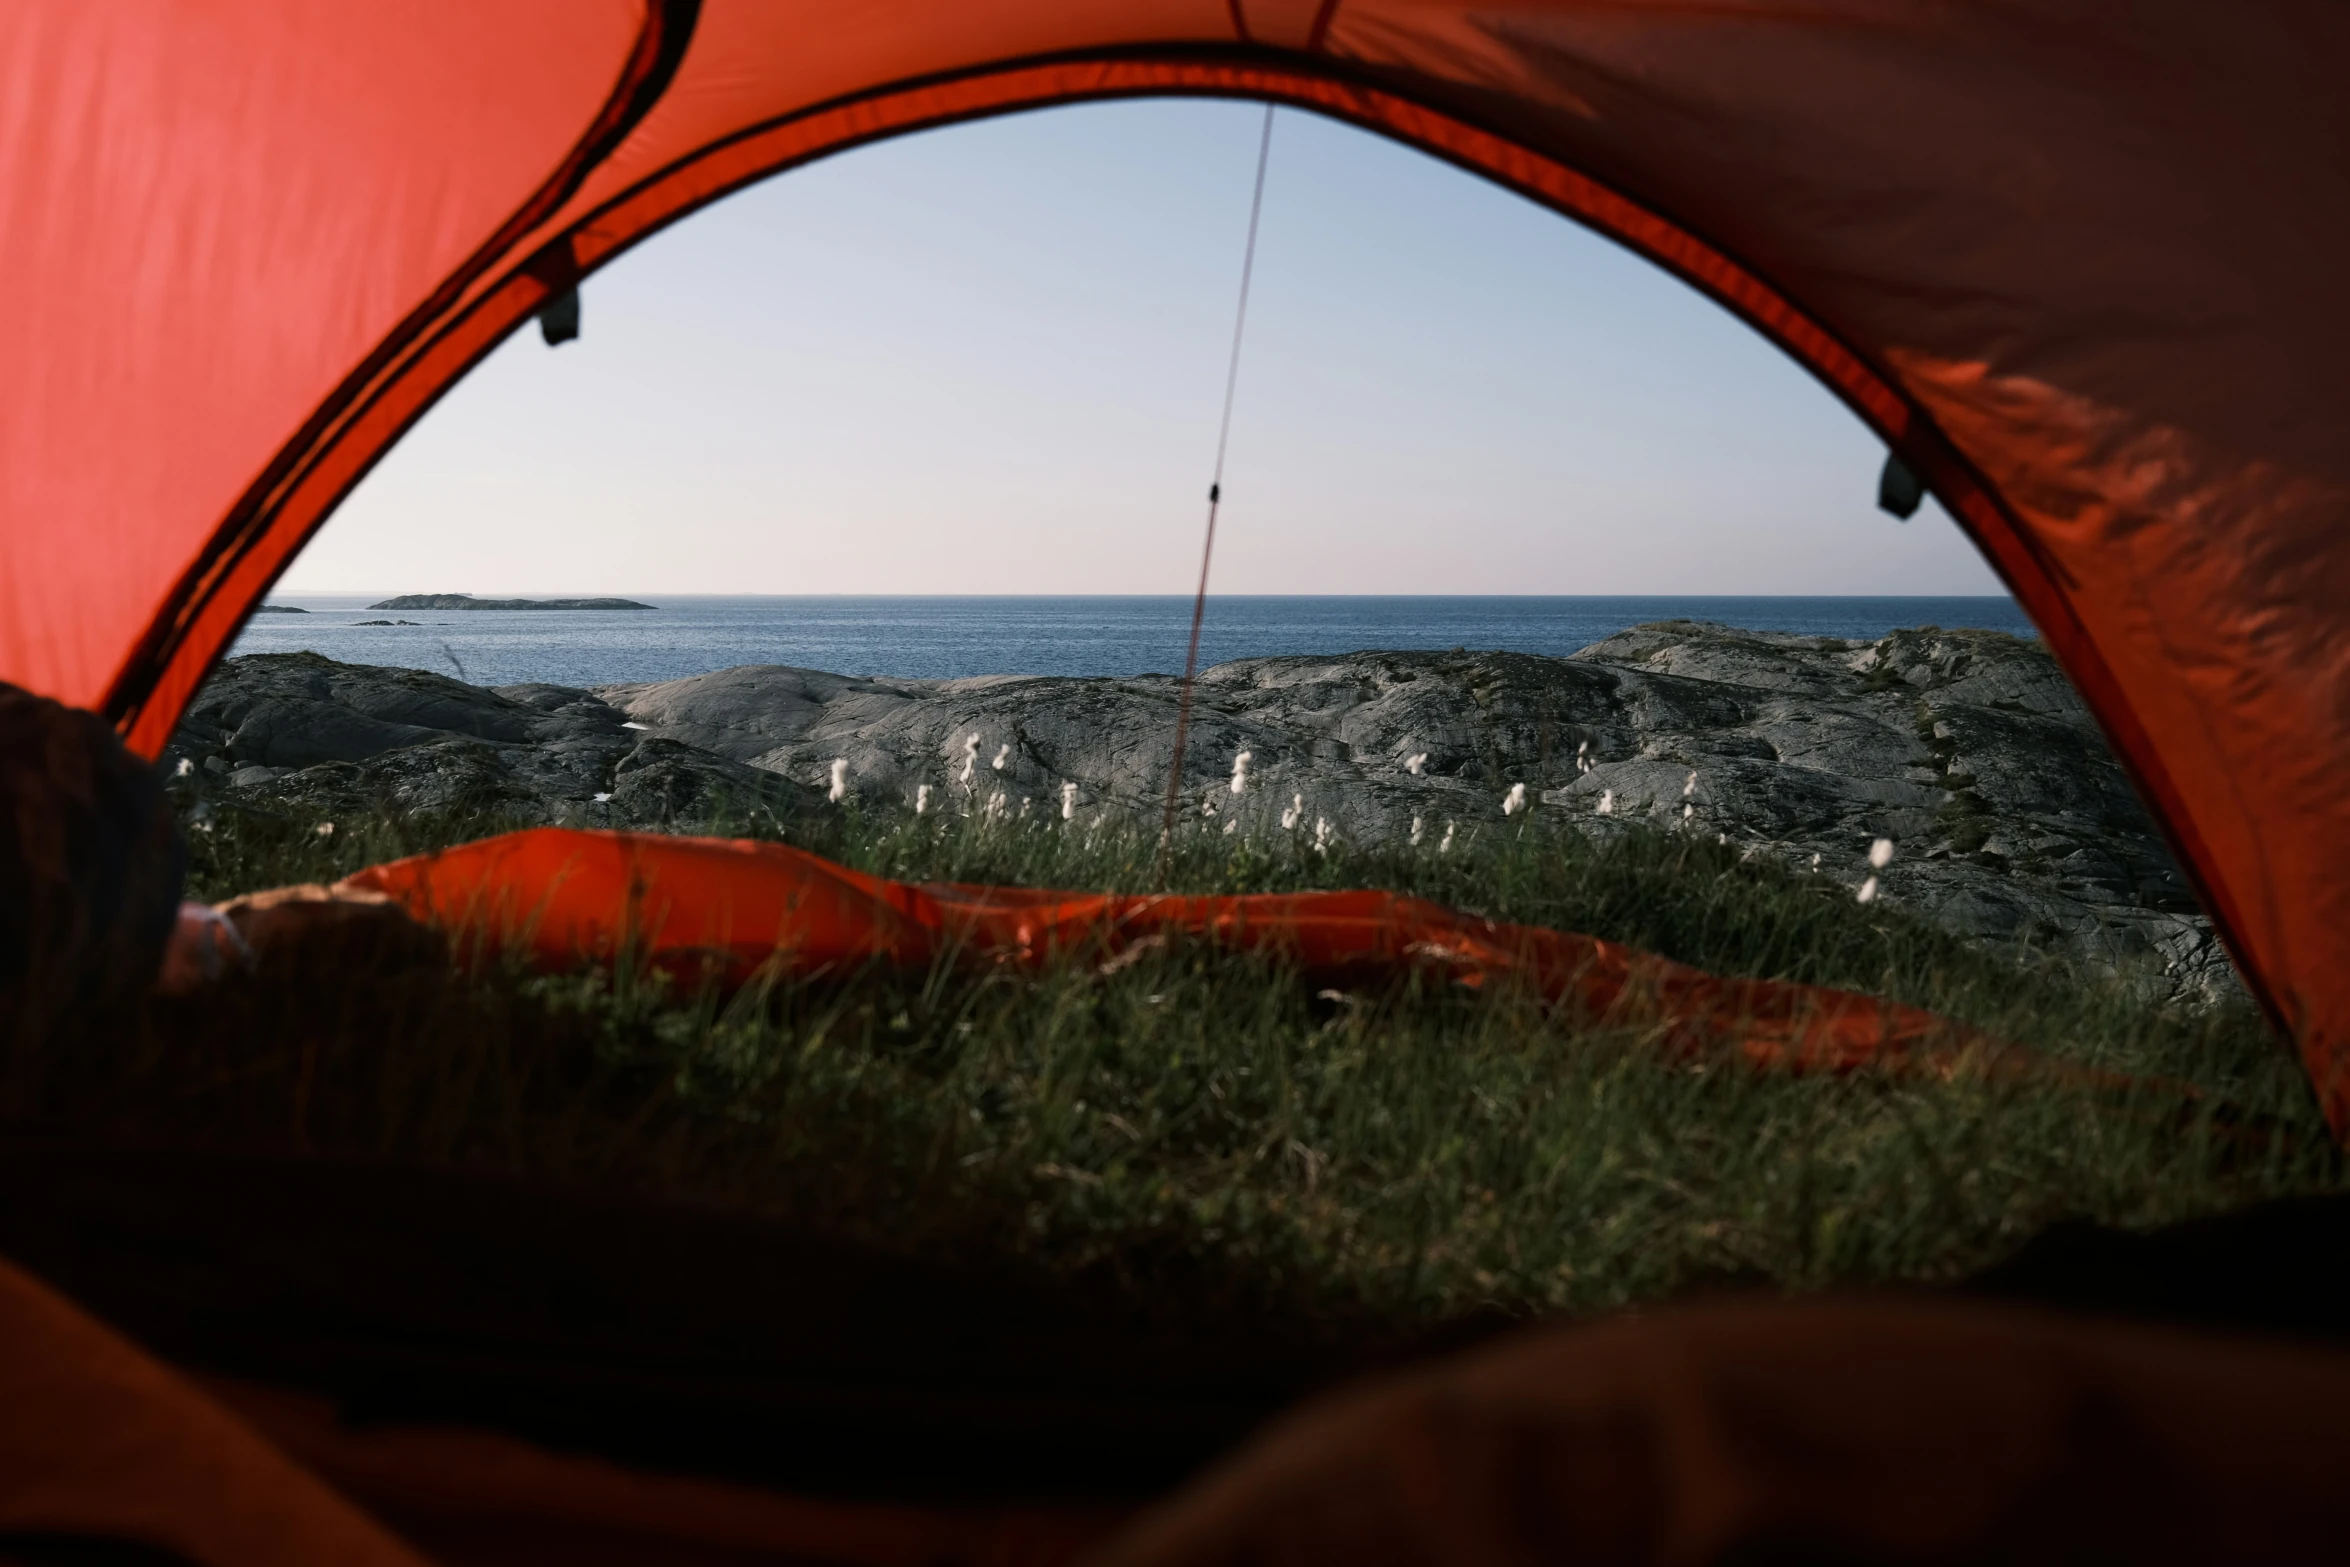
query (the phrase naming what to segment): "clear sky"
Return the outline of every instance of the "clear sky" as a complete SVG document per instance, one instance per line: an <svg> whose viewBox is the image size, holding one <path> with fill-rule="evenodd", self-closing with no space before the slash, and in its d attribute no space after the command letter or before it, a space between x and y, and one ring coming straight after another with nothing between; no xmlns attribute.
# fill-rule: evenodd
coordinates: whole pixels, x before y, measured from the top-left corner
<svg viewBox="0 0 2350 1567"><path fill-rule="evenodd" d="M503 345L387 456L289 572L293 591L760 593L1188 593L1193 582L1262 109L1228 102L1160 101L1058 109L915 136L855 151L741 193L638 248L585 285L582 338L550 351L531 328ZM1352 129L1285 109L1277 117L1213 587L1228 593L1996 593L1980 557L1933 502L1906 526L1873 508L1882 445L1815 382L1743 325L1648 263L1475 177Z"/></svg>

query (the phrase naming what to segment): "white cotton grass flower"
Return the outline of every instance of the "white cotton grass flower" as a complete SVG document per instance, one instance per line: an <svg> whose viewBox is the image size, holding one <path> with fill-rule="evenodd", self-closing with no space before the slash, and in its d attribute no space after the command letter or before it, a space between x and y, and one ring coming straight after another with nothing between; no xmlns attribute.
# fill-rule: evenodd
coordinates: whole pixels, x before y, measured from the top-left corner
<svg viewBox="0 0 2350 1567"><path fill-rule="evenodd" d="M828 800L837 804L844 799L847 791L847 780L848 764L845 758L836 758L831 762L829 771L830 779L828 794Z"/></svg>
<svg viewBox="0 0 2350 1567"><path fill-rule="evenodd" d="M318 824L315 830L316 835L323 838L332 836L336 830L334 821L325 821Z"/></svg>
<svg viewBox="0 0 2350 1567"><path fill-rule="evenodd" d="M1682 797L1686 800L1693 796L1698 782L1698 773L1693 769L1687 776L1682 792Z"/></svg>
<svg viewBox="0 0 2350 1567"><path fill-rule="evenodd" d="M1284 810L1280 819L1280 824L1283 830L1294 830L1302 816L1302 793L1294 794L1292 804Z"/></svg>
<svg viewBox="0 0 2350 1567"><path fill-rule="evenodd" d="M1006 769L1013 749L1008 742L1000 747L991 764L992 770L1000 773Z"/></svg>
<svg viewBox="0 0 2350 1567"><path fill-rule="evenodd" d="M1604 815L1612 815L1614 807L1612 790L1603 790L1602 796L1596 809L1597 814Z"/></svg>
<svg viewBox="0 0 2350 1567"><path fill-rule="evenodd" d="M1879 891L1879 882L1877 876L1871 875L1861 884L1856 893L1856 902L1865 905L1875 902Z"/></svg>
<svg viewBox="0 0 2350 1567"><path fill-rule="evenodd" d="M1411 819L1409 835L1409 844L1414 847L1418 847L1422 843L1424 831L1423 818L1416 814Z"/></svg>
<svg viewBox="0 0 2350 1567"><path fill-rule="evenodd" d="M1406 758L1403 765L1408 774L1415 777L1421 776L1428 760L1428 753L1422 752Z"/></svg>
<svg viewBox="0 0 2350 1567"><path fill-rule="evenodd" d="M1590 772L1592 765L1588 756L1590 743L1587 738L1578 743L1575 761L1578 774L1584 774Z"/></svg>
<svg viewBox="0 0 2350 1567"><path fill-rule="evenodd" d="M1822 855L1816 852L1811 856L1810 867L1812 872L1817 873L1821 867L1822 861Z"/></svg>
<svg viewBox="0 0 2350 1567"><path fill-rule="evenodd" d="M1244 794L1248 781L1250 765L1253 759L1253 753L1245 749L1235 754L1230 784L1230 793L1236 797Z"/></svg>
<svg viewBox="0 0 2350 1567"><path fill-rule="evenodd" d="M174 771L174 777L186 778L194 772L194 764L191 759L183 757L178 762Z"/></svg>
<svg viewBox="0 0 2350 1567"><path fill-rule="evenodd" d="M1331 844L1331 836L1330 825L1326 819L1318 816L1314 824L1313 847L1317 853L1328 854Z"/></svg>
<svg viewBox="0 0 2350 1567"><path fill-rule="evenodd" d="M957 781L964 784L970 783L976 764L977 755L981 742L981 736L976 731L967 737L963 744L964 762Z"/></svg>
<svg viewBox="0 0 2350 1567"><path fill-rule="evenodd" d="M1887 867L1894 857L1895 849L1892 839L1881 837L1874 840L1868 855L1868 862L1873 869L1881 870Z"/></svg>
<svg viewBox="0 0 2350 1567"><path fill-rule="evenodd" d="M1075 781L1063 782L1061 790L1061 818L1065 821L1074 820L1079 789Z"/></svg>
<svg viewBox="0 0 2350 1567"><path fill-rule="evenodd" d="M1502 807L1505 816L1512 816L1525 807L1527 798L1525 785L1521 782L1513 783L1505 798Z"/></svg>
<svg viewBox="0 0 2350 1567"><path fill-rule="evenodd" d="M1438 847L1439 854L1448 854L1453 845L1455 834L1455 826L1452 822L1448 821L1442 838Z"/></svg>
<svg viewBox="0 0 2350 1567"><path fill-rule="evenodd" d="M1684 823L1690 822L1693 817L1694 805L1684 802L1682 809L1681 818Z"/></svg>
<svg viewBox="0 0 2350 1567"><path fill-rule="evenodd" d="M991 793L985 804L984 811L987 818L992 819L1008 814L1008 802L1003 792L999 790Z"/></svg>
<svg viewBox="0 0 2350 1567"><path fill-rule="evenodd" d="M915 814L919 816L927 813L932 792L932 786L927 783L918 785L914 805Z"/></svg>
<svg viewBox="0 0 2350 1567"><path fill-rule="evenodd" d="M1226 822L1223 831L1225 835L1230 835L1234 834L1238 825L1238 820L1231 820Z"/></svg>

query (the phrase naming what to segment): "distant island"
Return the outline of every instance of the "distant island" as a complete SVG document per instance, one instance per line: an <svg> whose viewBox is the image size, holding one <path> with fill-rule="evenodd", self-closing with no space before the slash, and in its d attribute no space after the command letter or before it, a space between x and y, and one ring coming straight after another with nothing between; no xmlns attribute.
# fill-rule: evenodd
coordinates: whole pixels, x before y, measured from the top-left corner
<svg viewBox="0 0 2350 1567"><path fill-rule="evenodd" d="M652 610L655 606L619 598L567 598L540 600L518 599L483 599L464 594L414 594L400 596L367 606L370 610L477 610L500 611L538 610Z"/></svg>
<svg viewBox="0 0 2350 1567"><path fill-rule="evenodd" d="M264 604L256 608L256 613L299 614L309 613L305 609L293 606L284 606L273 604Z"/></svg>

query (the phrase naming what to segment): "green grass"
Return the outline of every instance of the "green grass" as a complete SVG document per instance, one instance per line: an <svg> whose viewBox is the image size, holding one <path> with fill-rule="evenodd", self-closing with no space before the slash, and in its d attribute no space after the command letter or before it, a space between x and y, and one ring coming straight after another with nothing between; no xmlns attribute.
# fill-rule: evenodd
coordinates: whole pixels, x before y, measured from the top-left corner
<svg viewBox="0 0 2350 1567"><path fill-rule="evenodd" d="M1179 1317L1275 1313L1360 1339L1391 1340L1467 1314L1591 1312L1738 1281L1792 1289L1958 1277L2063 1216L2145 1225L2341 1181L2335 1154L2292 1060L2248 1011L2168 1012L2056 962L1989 955L1820 880L1741 860L1709 841L1634 829L1598 843L1541 821L1485 828L1449 856L1399 845L1318 855L1296 840L1184 839L1169 885L1215 892L1382 885L1491 915L1626 940L1714 970L1843 985L1938 1008L2061 1061L2148 1080L2138 1088L2094 1088L2082 1074L1935 1081L1913 1073L1801 1078L1663 1058L1639 1031L1583 1025L1520 993L1469 994L1414 982L1355 995L1319 994L1268 958L1178 943L1111 972L1073 959L1040 974L945 970L733 995L685 994L639 974L375 973L353 966L263 974L157 1010L144 1033L52 1056L37 1092L46 1114L114 1138L328 1151L485 1168L732 1204L934 1255L1006 1260ZM1154 884L1155 833L1113 827L867 814L849 808L770 834L891 877L1125 889ZM194 896L318 878L497 828L491 819L339 821L335 829L215 806L190 835Z"/></svg>

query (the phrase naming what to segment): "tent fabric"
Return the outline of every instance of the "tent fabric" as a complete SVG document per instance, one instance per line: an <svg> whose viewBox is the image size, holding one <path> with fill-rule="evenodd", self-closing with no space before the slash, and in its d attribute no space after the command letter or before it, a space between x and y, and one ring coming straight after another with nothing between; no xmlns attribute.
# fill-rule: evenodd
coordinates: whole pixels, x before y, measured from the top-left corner
<svg viewBox="0 0 2350 1567"><path fill-rule="evenodd" d="M1195 1564L1570 1562L1600 1567L1671 1563L2320 1562L2338 1555L2350 1508L2339 1474L2350 1450L2338 1412L2350 1394L2350 1356L2303 1346L2173 1332L1980 1304L1877 1299L1719 1303L1509 1337L1493 1346L1309 1403L1132 1526L1091 1559L1103 1567L1191 1567Z"/></svg>
<svg viewBox="0 0 2350 1567"><path fill-rule="evenodd" d="M214 1379L207 1390L262 1430L287 1455L400 1527L445 1567L530 1560L592 1561L600 1567L675 1567L682 1562L836 1564L840 1567L1060 1567L1111 1535L1132 1509L1101 1504L996 1508L924 1506L904 1502L843 1501L691 1476L650 1472L480 1429L345 1421L328 1401L257 1384Z"/></svg>
<svg viewBox="0 0 2350 1567"><path fill-rule="evenodd" d="M1898 0L1124 0L398 0L357 8L326 0L92 1L0 14L0 677L108 715L149 755L272 579L399 433L511 329L625 249L742 184L871 139L1023 107L1170 92L1272 99L1353 122L1449 159L1622 240L1742 314L1846 400L1942 498L2041 627L2161 821L2254 992L2295 1040L2336 1129L2350 1133L2350 722L2349 302L2336 273L2350 242L2350 13L2332 0L2149 0L2123 8Z"/></svg>
<svg viewBox="0 0 2350 1567"><path fill-rule="evenodd" d="M182 1376L153 1359L37 1280L0 1259L0 1486L0 1558L15 1559L15 1546L52 1542L40 1560L148 1560L147 1555L105 1555L140 1547L208 1567L306 1567L326 1561L358 1567L425 1567L425 1561Z"/></svg>
<svg viewBox="0 0 2350 1567"><path fill-rule="evenodd" d="M922 971L941 961L1039 963L1057 956L1113 961L1142 941L1176 935L1284 955L1321 982L1377 980L1420 968L1452 984L1521 983L1588 1016L1652 1029L1663 1049L1730 1048L1757 1066L1841 1071L1902 1057L1947 1066L1969 1052L1988 1061L1998 1048L1980 1033L1920 1009L1818 986L1721 977L1598 938L1484 920L1417 899L1376 891L1242 895L1130 895L885 881L778 843L540 827L361 870L338 887L393 899L417 918L450 929L460 955L515 954L557 970L584 962L639 961L675 974L739 985L764 977L844 977L877 965Z"/></svg>
<svg viewBox="0 0 2350 1567"><path fill-rule="evenodd" d="M2 1259L0 1264L0 1562L174 1562L206 1567L391 1567L554 1560L664 1564L708 1560L841 1564L845 1567L1040 1567L1066 1561L1114 1529L1130 1508L1105 1504L987 1508L842 1501L639 1469L539 1446L500 1432L439 1423L347 1421L329 1400L243 1380L190 1377L153 1357L28 1272Z"/></svg>

